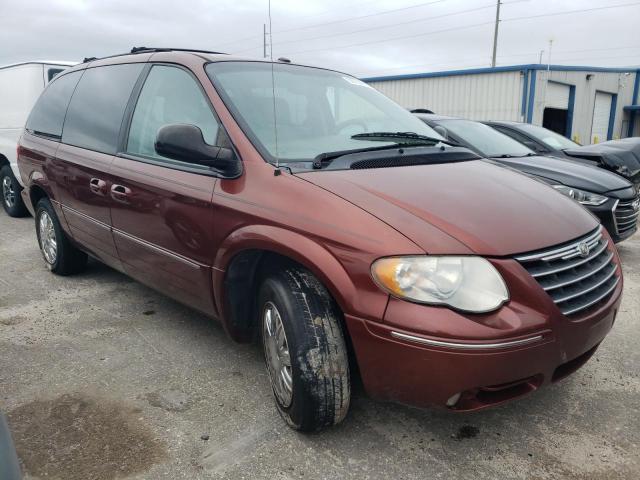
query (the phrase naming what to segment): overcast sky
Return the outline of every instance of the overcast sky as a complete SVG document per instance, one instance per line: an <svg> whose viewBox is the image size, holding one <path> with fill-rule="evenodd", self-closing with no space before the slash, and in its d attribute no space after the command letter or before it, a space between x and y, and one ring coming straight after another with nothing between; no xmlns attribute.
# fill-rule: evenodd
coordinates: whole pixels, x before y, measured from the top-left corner
<svg viewBox="0 0 640 480"><path fill-rule="evenodd" d="M272 0L273 57L290 57L294 62L323 66L349 72L360 77L490 66L496 0ZM268 0L0 0L0 65L32 59L80 60L90 56L103 56L127 51L133 46L167 46L216 50L259 58L263 55L262 38L263 24L268 22ZM502 0L497 65L537 63L543 49L543 63L548 62L549 40L553 39L551 62L562 64L612 66L640 66L640 36L638 32L640 1L624 0Z"/></svg>

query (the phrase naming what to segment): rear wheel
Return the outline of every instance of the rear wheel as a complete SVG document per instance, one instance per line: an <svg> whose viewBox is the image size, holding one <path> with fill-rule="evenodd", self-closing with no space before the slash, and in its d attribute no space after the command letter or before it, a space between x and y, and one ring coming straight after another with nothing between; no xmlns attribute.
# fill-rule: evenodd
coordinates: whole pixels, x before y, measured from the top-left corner
<svg viewBox="0 0 640 480"><path fill-rule="evenodd" d="M315 431L339 423L347 415L350 399L350 382L347 350L340 322L340 313L335 303L325 288L310 272L295 266L287 266L281 270L269 274L261 285L259 296L260 327L265 359L277 407L281 415L292 428L302 431Z"/></svg>
<svg viewBox="0 0 640 480"><path fill-rule="evenodd" d="M70 242L63 230L56 214L50 202L46 197L37 202L35 219L36 223L36 230L38 241L43 257L48 268L54 273L61 275L69 275L80 272L85 268L88 258L87 254L81 251Z"/></svg>
<svg viewBox="0 0 640 480"><path fill-rule="evenodd" d="M0 170L0 185L2 204L7 214L12 217L23 217L27 215L28 211L25 206L21 196L22 187L18 182L9 166L5 165Z"/></svg>

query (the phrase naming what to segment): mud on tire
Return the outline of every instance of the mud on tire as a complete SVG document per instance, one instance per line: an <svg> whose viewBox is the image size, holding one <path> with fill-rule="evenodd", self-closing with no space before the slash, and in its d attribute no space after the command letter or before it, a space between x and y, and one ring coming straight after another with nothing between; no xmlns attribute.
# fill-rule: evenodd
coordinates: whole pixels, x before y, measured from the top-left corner
<svg viewBox="0 0 640 480"><path fill-rule="evenodd" d="M261 286L258 298L259 325L267 366L269 371L277 407L281 415L292 428L302 431L316 431L342 422L348 411L351 391L348 355L341 325L341 314L336 304L324 286L308 271L298 266L288 265L267 274ZM275 307L280 316L288 347L292 384L290 402L283 402L277 395L274 374L270 369L265 329L265 308Z"/></svg>

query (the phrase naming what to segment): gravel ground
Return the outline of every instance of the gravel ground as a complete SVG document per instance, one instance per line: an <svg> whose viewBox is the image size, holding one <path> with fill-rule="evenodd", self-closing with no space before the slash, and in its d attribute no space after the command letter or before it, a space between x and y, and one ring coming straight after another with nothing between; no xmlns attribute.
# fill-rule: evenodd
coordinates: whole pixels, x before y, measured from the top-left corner
<svg viewBox="0 0 640 480"><path fill-rule="evenodd" d="M258 346L235 345L215 322L93 261L83 275L66 278L52 276L45 268L37 248L32 219L12 219L3 214L0 218L0 409L8 415L26 478L91 479L254 479L394 479L443 478L464 479L640 479L640 234L619 246L626 277L624 301L616 325L592 360L573 376L517 402L474 414L456 414L441 410L421 410L374 402L357 390L346 422L322 434L302 435L289 430L277 415Z"/></svg>

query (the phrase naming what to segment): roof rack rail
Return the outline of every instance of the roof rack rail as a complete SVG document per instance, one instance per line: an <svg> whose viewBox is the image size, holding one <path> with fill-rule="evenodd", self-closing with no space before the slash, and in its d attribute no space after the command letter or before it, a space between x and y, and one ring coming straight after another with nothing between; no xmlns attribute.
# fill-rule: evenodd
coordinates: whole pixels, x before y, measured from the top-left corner
<svg viewBox="0 0 640 480"><path fill-rule="evenodd" d="M141 53L162 52L178 51L183 52L203 53L212 54L216 54L227 55L223 52L219 52L204 50L193 49L175 48L144 47L133 47L130 52L118 54L102 57L88 57L84 58L83 63L87 63L96 60L107 59L122 56Z"/></svg>
<svg viewBox="0 0 640 480"><path fill-rule="evenodd" d="M170 51L193 52L199 53L218 54L227 54L222 52L194 49L177 48L163 47L133 47L130 52L132 54L150 52L165 52Z"/></svg>

